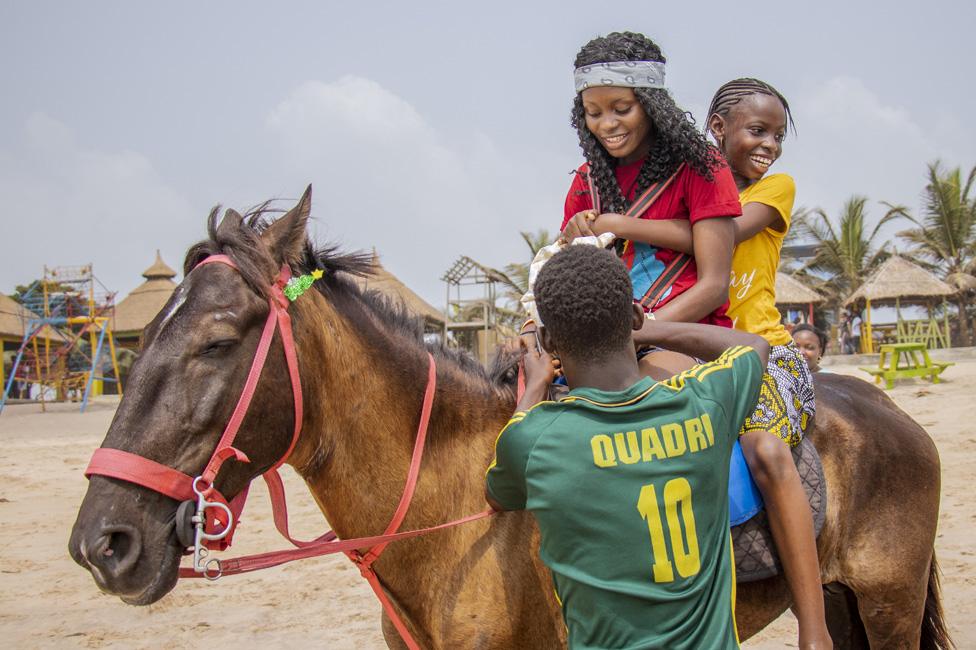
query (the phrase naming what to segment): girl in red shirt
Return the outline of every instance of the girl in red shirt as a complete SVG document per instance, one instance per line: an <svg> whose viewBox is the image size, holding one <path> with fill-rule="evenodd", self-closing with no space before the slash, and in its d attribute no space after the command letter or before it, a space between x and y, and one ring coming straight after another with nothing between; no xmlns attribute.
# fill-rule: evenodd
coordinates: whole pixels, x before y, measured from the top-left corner
<svg viewBox="0 0 976 650"><path fill-rule="evenodd" d="M577 92L571 117L586 161L578 170L567 195L562 230L563 240L610 231L619 236L618 252L629 268L636 298L657 319L681 322L699 322L730 327L732 322L725 315L734 236L732 219L741 214L737 188L723 156L698 132L690 115L677 106L664 84L664 57L657 44L639 33L621 32L590 40L580 51L575 60ZM678 220L691 222L695 255L689 256L640 238L639 221ZM641 360L647 374L671 374L687 366L687 357L657 350Z"/></svg>

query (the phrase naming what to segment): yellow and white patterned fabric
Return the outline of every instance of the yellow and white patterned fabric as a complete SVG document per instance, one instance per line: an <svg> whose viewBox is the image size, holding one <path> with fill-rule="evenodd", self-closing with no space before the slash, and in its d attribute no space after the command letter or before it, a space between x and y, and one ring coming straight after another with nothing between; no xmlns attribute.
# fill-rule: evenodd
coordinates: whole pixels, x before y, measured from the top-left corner
<svg viewBox="0 0 976 650"><path fill-rule="evenodd" d="M808 367L798 348L792 342L786 345L772 346L766 370L763 376L758 400L755 410L743 423L743 432L766 430L780 437L791 447L798 446L815 414L813 379Z"/></svg>

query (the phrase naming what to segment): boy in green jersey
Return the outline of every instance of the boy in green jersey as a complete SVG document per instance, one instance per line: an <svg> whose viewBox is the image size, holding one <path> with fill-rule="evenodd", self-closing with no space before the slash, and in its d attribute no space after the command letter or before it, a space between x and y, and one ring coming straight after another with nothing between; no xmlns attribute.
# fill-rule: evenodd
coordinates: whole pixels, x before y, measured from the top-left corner
<svg viewBox="0 0 976 650"><path fill-rule="evenodd" d="M739 647L734 618L734 567L729 529L728 476L731 449L743 422L755 406L770 346L760 337L732 329L706 325L660 322L644 329L641 342L712 360L657 384L640 373L635 356L633 332L641 329L645 315L633 302L629 276L623 264L609 251L583 245L567 247L548 261L539 274L534 290L542 323L537 332L544 349L560 358L571 392L557 402L542 401L552 377L551 356L522 341L527 389L496 443L496 455L486 474L488 502L498 510L532 510L541 531L540 557L551 570L569 634L570 648L613 648L722 649Z"/></svg>

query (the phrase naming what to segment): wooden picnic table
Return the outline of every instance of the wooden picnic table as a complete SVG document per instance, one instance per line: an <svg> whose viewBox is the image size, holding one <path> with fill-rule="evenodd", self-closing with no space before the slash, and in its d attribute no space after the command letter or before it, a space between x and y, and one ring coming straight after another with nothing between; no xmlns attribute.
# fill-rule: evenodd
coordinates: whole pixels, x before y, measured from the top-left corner
<svg viewBox="0 0 976 650"><path fill-rule="evenodd" d="M882 344L880 347L879 364L877 368L859 368L874 376L877 384L884 378L886 390L893 388L895 379L919 377L927 376L934 383L940 383L939 374L954 363L950 362L934 362L930 359L927 347L924 343L902 343Z"/></svg>

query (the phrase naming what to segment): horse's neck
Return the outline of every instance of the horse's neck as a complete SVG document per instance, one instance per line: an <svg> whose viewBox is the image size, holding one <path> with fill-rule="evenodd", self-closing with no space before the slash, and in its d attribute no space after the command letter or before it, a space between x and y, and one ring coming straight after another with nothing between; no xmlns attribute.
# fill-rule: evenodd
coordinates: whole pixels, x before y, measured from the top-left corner
<svg viewBox="0 0 976 650"><path fill-rule="evenodd" d="M403 493L421 409L428 368L426 351L415 341L392 339L379 342L340 317L326 321L304 347L318 357L303 364L308 409L294 461L331 525L342 539L384 533ZM499 647L561 647L557 612L548 576L527 552L512 554L512 549L530 549L533 527L525 517L508 517L502 520L479 522L389 545L374 566L385 590L422 645L433 647L462 647L470 644L471 625L484 626L480 616L506 597L516 599L518 613L500 617L481 632L499 640ZM484 510L484 473L493 453L493 442L515 406L511 395L505 396L446 359L440 363L426 449L414 498L400 529L406 531L442 523ZM508 548L490 553L500 543Z"/></svg>
<svg viewBox="0 0 976 650"><path fill-rule="evenodd" d="M302 438L294 456L296 465L337 533L344 538L382 533L392 517L404 488L427 381L427 353L420 344L397 335L363 338L361 330L334 313L302 336L312 338L300 347L322 357L302 364L307 406ZM418 487L402 529L426 526L469 514L483 508L483 476L491 454L491 442L510 414L512 404L480 378L468 376L454 362L444 361L438 369L437 386Z"/></svg>

